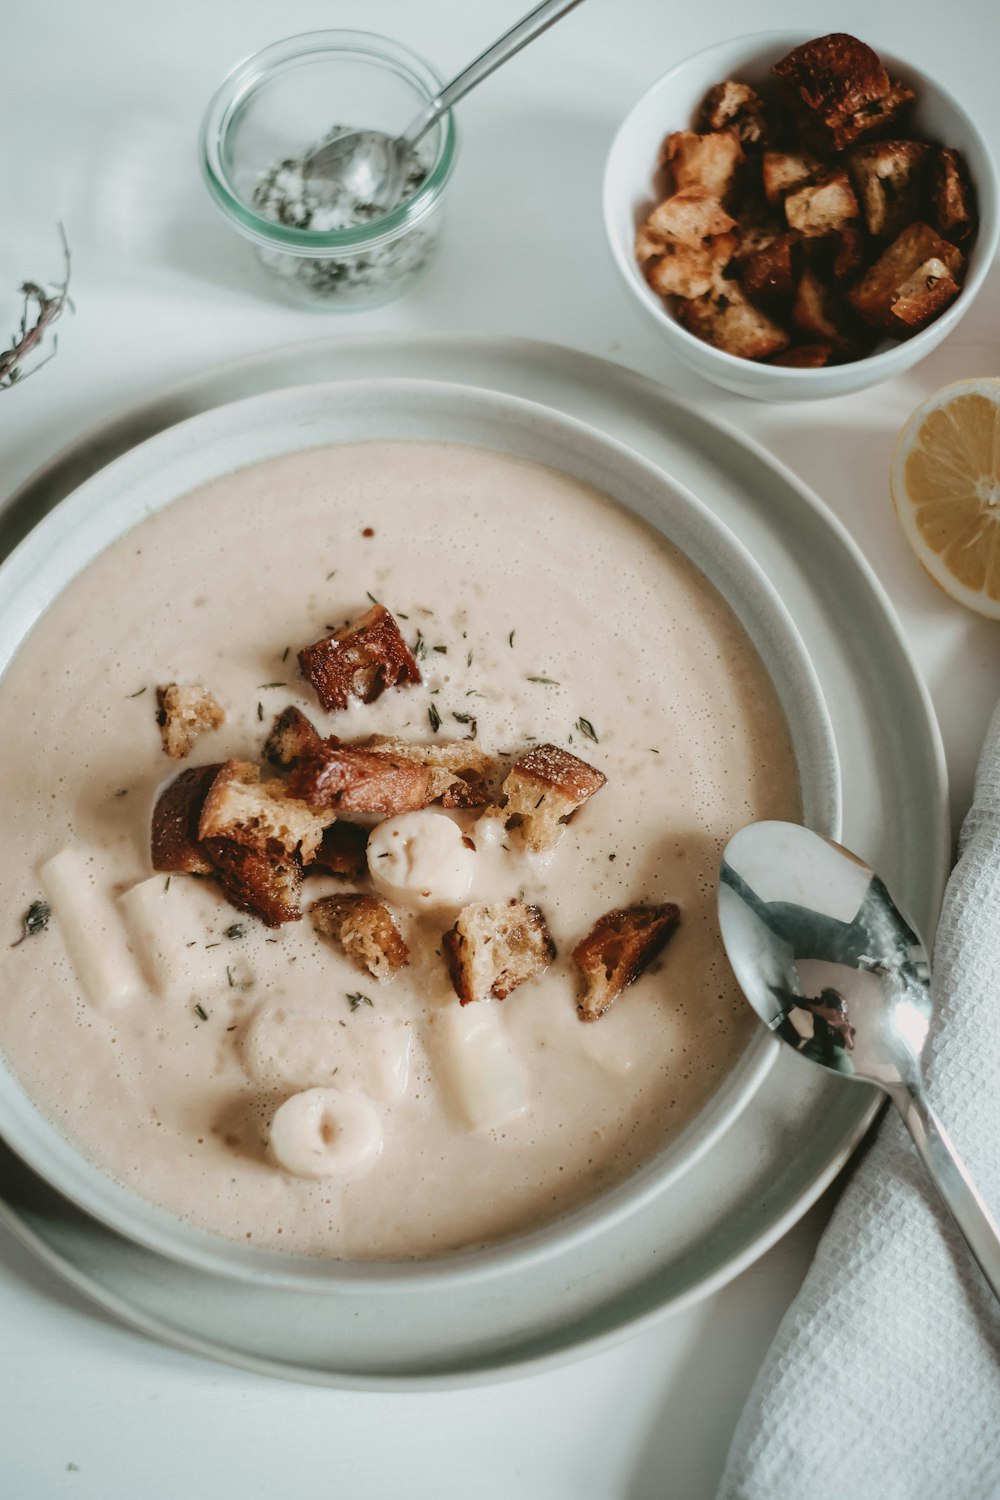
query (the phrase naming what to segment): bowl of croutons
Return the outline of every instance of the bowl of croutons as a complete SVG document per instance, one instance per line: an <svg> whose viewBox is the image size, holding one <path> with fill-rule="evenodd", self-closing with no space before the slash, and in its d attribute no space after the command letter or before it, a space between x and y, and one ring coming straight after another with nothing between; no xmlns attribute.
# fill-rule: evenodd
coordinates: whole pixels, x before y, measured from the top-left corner
<svg viewBox="0 0 1000 1500"><path fill-rule="evenodd" d="M997 249L1000 188L984 136L958 100L918 68L843 32L815 38L775 31L718 44L677 65L648 90L623 121L610 151L604 182L604 219L615 262L636 299L685 365L729 390L763 400L802 400L850 393L901 373L935 348L971 306Z"/></svg>

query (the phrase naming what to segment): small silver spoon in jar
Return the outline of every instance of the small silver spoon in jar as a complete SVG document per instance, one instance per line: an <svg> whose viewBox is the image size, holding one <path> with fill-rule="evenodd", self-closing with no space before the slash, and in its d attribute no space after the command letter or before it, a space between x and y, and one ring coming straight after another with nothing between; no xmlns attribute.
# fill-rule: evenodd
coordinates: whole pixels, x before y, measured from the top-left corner
<svg viewBox="0 0 1000 1500"><path fill-rule="evenodd" d="M304 169L313 189L339 194L387 212L400 201L407 176L415 160L414 147L437 120L487 76L582 1L578 0L545 0L495 42L439 92L398 138L379 131L342 127L305 159Z"/></svg>
<svg viewBox="0 0 1000 1500"><path fill-rule="evenodd" d="M920 1064L933 1010L928 955L914 927L899 911L881 880L865 863L839 845L797 824L766 820L748 826L732 837L722 857L718 912L726 953L747 999L770 1029L802 1056L842 1076L882 1088L898 1108L930 1176L995 1295L1000 1299L1000 1231L926 1097Z"/></svg>

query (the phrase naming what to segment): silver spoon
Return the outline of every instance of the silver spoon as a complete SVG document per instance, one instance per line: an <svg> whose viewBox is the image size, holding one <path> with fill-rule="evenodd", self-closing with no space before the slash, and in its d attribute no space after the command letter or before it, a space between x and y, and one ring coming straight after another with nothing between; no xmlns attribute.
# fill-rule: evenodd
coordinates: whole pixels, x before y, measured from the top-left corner
<svg viewBox="0 0 1000 1500"><path fill-rule="evenodd" d="M544 0L443 88L396 139L380 131L343 127L306 158L304 169L314 189L320 182L327 193L343 192L359 203L373 205L387 212L401 199L406 176L415 159L414 147L437 120L487 76L582 1L578 0Z"/></svg>
<svg viewBox="0 0 1000 1500"><path fill-rule="evenodd" d="M921 1058L933 1011L928 954L913 925L899 912L882 881L866 864L836 843L795 824L774 821L751 824L732 837L724 853L720 873L719 910L722 935L730 963L747 998L768 1027L803 1056L845 1077L882 1088L899 1110L934 1183L996 1297L1000 1298L1000 1231L926 1097L922 1079Z"/></svg>

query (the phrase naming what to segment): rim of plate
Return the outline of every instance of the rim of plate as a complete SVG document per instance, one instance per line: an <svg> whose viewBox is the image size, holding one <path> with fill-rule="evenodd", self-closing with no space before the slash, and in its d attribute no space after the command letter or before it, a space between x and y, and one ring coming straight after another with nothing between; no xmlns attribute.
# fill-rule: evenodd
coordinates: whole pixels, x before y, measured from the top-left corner
<svg viewBox="0 0 1000 1500"><path fill-rule="evenodd" d="M44 517L0 565L0 672L49 603L104 549L153 512L211 479L284 453L341 442L410 440L467 443L546 463L598 489L657 529L700 570L728 603L765 661L789 723L802 778L805 822L836 838L840 833L841 787L834 735L819 681L797 628L779 596L744 544L688 489L618 439L552 408L489 389L430 380L377 378L285 387L209 409L155 434L87 479ZM0 1129L9 1145L56 1190L109 1227L161 1255L235 1279L325 1292L363 1282L402 1293L419 1283L484 1278L523 1269L617 1225L690 1168L747 1105L777 1056L777 1044L761 1030L723 1083L684 1129L643 1167L599 1198L539 1228L484 1247L411 1262L339 1261L251 1249L191 1225L119 1184L86 1158L42 1115L0 1057ZM352 420L368 427L363 434L330 431Z"/></svg>

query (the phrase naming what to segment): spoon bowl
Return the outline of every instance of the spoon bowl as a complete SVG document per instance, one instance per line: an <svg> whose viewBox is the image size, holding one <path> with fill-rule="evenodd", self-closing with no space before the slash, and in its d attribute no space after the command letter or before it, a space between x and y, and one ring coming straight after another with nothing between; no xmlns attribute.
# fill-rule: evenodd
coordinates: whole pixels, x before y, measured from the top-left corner
<svg viewBox="0 0 1000 1500"><path fill-rule="evenodd" d="M849 850L797 824L773 821L750 824L730 839L722 859L719 888L719 917L723 940L733 971L748 1000L770 1030L804 1059L848 1079L882 1088L896 1105L937 1188L995 1294L1000 1298L1000 1232L925 1095L922 1060L933 1014L930 962L921 938L874 871Z"/></svg>

